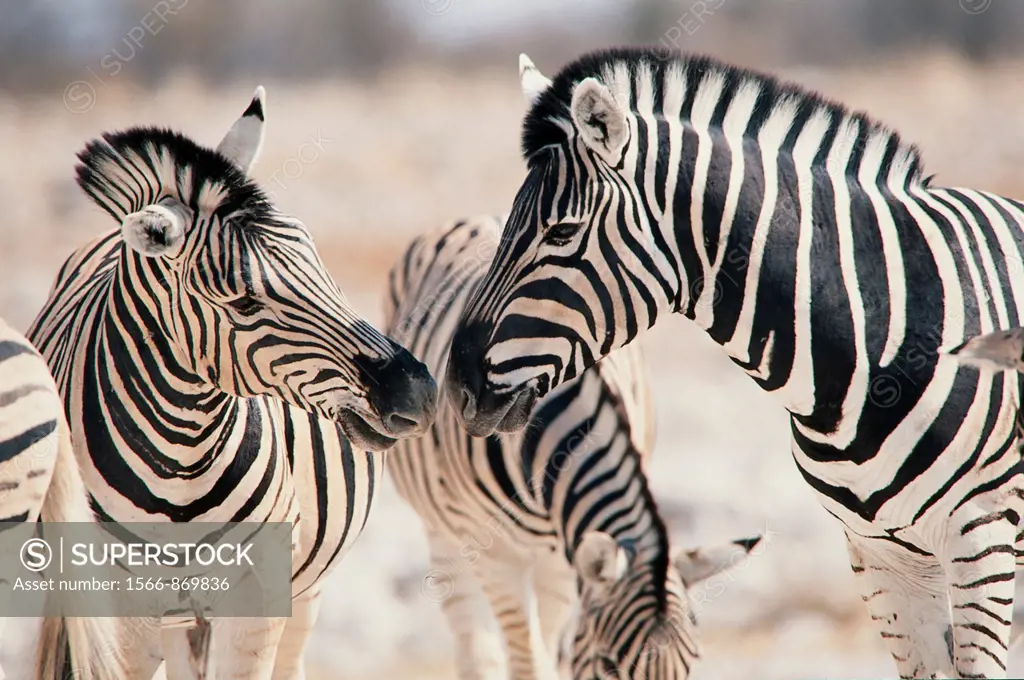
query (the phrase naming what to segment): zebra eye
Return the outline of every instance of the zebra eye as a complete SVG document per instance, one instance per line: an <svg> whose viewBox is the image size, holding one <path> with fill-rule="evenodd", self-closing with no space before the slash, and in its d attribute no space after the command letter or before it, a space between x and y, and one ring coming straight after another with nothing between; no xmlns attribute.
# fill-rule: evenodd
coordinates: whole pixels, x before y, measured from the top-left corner
<svg viewBox="0 0 1024 680"><path fill-rule="evenodd" d="M563 222L550 226L544 235L544 242L552 245L559 246L567 244L576 234L581 228L583 224L572 222Z"/></svg>
<svg viewBox="0 0 1024 680"><path fill-rule="evenodd" d="M254 314L263 308L263 304L258 300L246 294L227 303L229 307L241 314L247 316Z"/></svg>
<svg viewBox="0 0 1024 680"><path fill-rule="evenodd" d="M597 663L599 675L599 680L619 680L621 676L620 676L616 662L608 656L602 656L598 658Z"/></svg>

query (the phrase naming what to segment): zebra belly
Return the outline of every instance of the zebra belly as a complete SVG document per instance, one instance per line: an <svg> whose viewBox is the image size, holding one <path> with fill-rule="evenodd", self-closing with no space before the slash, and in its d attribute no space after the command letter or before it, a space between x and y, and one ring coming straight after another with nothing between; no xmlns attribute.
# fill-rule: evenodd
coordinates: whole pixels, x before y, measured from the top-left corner
<svg viewBox="0 0 1024 680"><path fill-rule="evenodd" d="M820 503L855 533L862 536L897 536L933 554L941 552L951 513L965 502L974 502L983 508L1009 500L1021 486L1021 457L1015 444L1014 422L1017 414L1015 385L1009 384L1001 404L992 410L977 408L953 425L957 427L945 447L932 454L925 446L920 446L917 460L897 452L916 450L893 436L880 451L860 465L847 461L823 463L814 461L794 444L794 457L815 490ZM845 496L832 492L831 488L847 488L851 493ZM921 433L909 432L908 437L921 438Z"/></svg>

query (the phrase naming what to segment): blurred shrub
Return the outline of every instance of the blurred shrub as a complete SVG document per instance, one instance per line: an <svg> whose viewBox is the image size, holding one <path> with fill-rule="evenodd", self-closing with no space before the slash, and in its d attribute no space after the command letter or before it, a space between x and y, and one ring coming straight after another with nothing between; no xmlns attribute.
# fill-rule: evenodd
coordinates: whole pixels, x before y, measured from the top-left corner
<svg viewBox="0 0 1024 680"><path fill-rule="evenodd" d="M99 76L123 73L143 85L155 85L176 68L188 68L214 83L255 73L300 79L339 75L372 78L382 70L399 63L441 61L467 66L506 65L510 55L529 48L537 58L560 63L588 48L615 43L665 43L669 35L673 46L754 60L769 68L772 62L838 63L893 53L942 48L978 62L1021 51L1024 4L997 0L659 0L636 0L627 4L605 0L577 0L537 14L533 21L518 21L475 35L460 29L470 8L479 16L482 2L507 13L517 0L219 0L0 0L0 88L23 90L51 88L81 77L87 67ZM677 27L713 24L714 30L688 30L682 35Z"/></svg>

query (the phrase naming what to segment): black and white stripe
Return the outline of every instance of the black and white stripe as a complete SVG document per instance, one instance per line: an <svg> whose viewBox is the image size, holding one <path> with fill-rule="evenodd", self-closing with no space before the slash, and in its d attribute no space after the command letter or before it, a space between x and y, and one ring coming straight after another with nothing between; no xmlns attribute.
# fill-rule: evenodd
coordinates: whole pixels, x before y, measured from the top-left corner
<svg viewBox="0 0 1024 680"><path fill-rule="evenodd" d="M578 605L571 665L573 677L686 678L699 650L685 589L745 555L758 542L755 538L671 555L666 528L648 486L644 467L653 445L653 419L646 368L638 344L619 351L552 392L533 410L525 433L473 438L461 427L451 406L443 402L429 434L397 443L389 460L390 473L401 495L421 516L430 542L433 570L427 587L444 597L442 603L457 644L459 678L510 677L499 670L507 663L512 678L554 678L560 636ZM503 219L481 216L449 223L414 240L390 272L390 293L385 312L387 332L424 360L432 372L444 368L457 320L492 259ZM495 614L507 649L489 624Z"/></svg>
<svg viewBox="0 0 1024 680"><path fill-rule="evenodd" d="M663 314L680 312L701 326L763 389L775 395L791 414L794 461L827 510L843 521L865 600L903 677L1004 677L1012 611L1016 530L1024 507L1023 465L1014 443L1021 377L963 368L940 354L978 334L1020 325L1024 285L1024 204L988 193L931 186L916 149L879 124L802 88L705 58L655 50L623 49L590 54L570 63L550 82L525 62L523 83L534 104L523 123L523 149L529 168L505 229L501 247L455 334L447 385L469 430L479 435L522 428L534 400L641 334Z"/></svg>
<svg viewBox="0 0 1024 680"><path fill-rule="evenodd" d="M106 135L88 144L79 156L78 181L83 190L122 226L77 250L66 262L29 335L48 361L62 393L75 449L98 516L115 521L297 522L293 570L293 616L289 620L232 619L219 647L217 677L294 677L301 672L302 647L315 620L321 581L360 533L382 473L381 458L361 449L384 450L400 438L422 433L433 419L437 388L422 363L359 317L348 305L321 261L306 227L295 218L278 212L247 174L263 136L263 88L215 151L173 132L143 127ZM149 678L161 657L158 620L133 623L145 639L130 648L131 673ZM188 661L168 654L168 677L177 677Z"/></svg>
<svg viewBox="0 0 1024 680"><path fill-rule="evenodd" d="M70 438L59 393L45 361L27 339L0 319L0 516L1 530L26 522L90 522L95 521L70 443ZM34 677L38 680L56 680L63 677L64 662L77 669L75 677L84 680L117 680L124 677L121 630L116 619L94 617L50 618L42 620ZM0 590L9 592L13 584L12 573L5 569L0 575ZM6 620L0 616L0 636ZM16 562L5 562L12 570Z"/></svg>

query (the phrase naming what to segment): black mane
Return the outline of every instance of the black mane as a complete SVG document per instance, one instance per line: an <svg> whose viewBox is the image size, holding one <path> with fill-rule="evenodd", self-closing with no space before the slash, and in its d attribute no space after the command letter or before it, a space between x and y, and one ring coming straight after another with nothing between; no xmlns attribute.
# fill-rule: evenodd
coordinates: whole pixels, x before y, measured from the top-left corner
<svg viewBox="0 0 1024 680"><path fill-rule="evenodd" d="M246 220L268 221L275 212L263 190L243 173L241 169L217 151L199 145L190 139L172 130L152 127L134 127L124 131L103 134L102 138L92 140L77 154L80 164L76 166L77 182L86 194L120 222L125 216L157 201L163 196L174 196L196 211L203 192L219 191L220 199L209 210L222 219L236 213L246 213ZM168 166L174 170L170 173L165 170Z"/></svg>
<svg viewBox="0 0 1024 680"><path fill-rule="evenodd" d="M735 92L742 83L756 82L761 86L751 125L760 127L778 104L797 101L802 114L824 109L835 120L846 119L858 122L862 130L869 134L883 136L891 153L887 154L890 163L901 152L909 161L909 177L911 181L921 181L923 166L919 150L913 145L902 140L897 133L863 112L852 112L845 106L797 84L786 82L774 76L734 66L707 56L691 55L657 47L625 47L597 51L585 54L563 67L552 80L552 85L541 94L524 119L521 147L524 158L529 162L543 149L563 142L566 137L563 125L571 123L570 107L574 85L589 76L605 81L604 74L623 63L634 79L643 66L650 72L655 102L661 101L670 66L673 72L682 71L686 77L688 102L699 86L711 73L723 77L723 92ZM689 110L684 105L684 114Z"/></svg>

